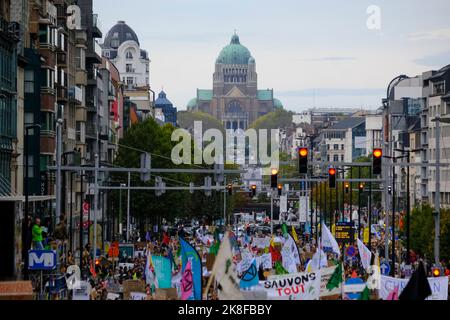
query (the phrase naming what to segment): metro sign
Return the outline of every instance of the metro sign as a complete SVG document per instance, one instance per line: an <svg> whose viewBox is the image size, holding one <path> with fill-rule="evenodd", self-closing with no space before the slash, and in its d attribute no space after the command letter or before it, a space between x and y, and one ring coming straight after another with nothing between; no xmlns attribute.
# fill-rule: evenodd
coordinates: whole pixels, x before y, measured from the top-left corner
<svg viewBox="0 0 450 320"><path fill-rule="evenodd" d="M57 262L57 260L56 251L50 250L30 250L29 253L29 269L32 270L51 270L55 269Z"/></svg>

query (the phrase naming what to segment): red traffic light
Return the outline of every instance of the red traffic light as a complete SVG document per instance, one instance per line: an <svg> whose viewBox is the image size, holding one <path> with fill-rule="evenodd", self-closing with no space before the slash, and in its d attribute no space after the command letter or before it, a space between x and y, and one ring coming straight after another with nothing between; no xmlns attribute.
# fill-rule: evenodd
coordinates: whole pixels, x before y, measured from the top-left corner
<svg viewBox="0 0 450 320"><path fill-rule="evenodd" d="M362 183L359 184L359 189L362 190L364 189L364 184Z"/></svg>
<svg viewBox="0 0 450 320"><path fill-rule="evenodd" d="M252 185L251 188L252 190L256 190L256 185Z"/></svg>
<svg viewBox="0 0 450 320"><path fill-rule="evenodd" d="M349 189L347 188L351 187L348 185L350 184L346 182L345 184L345 188Z"/></svg>
<svg viewBox="0 0 450 320"><path fill-rule="evenodd" d="M95 261L95 265L99 265L100 263L100 262L97 258Z"/></svg>
<svg viewBox="0 0 450 320"><path fill-rule="evenodd" d="M280 190L283 188L282 184L278 184L277 188Z"/></svg>
<svg viewBox="0 0 450 320"><path fill-rule="evenodd" d="M382 156L382 149L374 149L373 152L373 156L376 158L381 158Z"/></svg>
<svg viewBox="0 0 450 320"><path fill-rule="evenodd" d="M432 271L433 277L440 277L441 273L441 270L438 268L434 268Z"/></svg>
<svg viewBox="0 0 450 320"><path fill-rule="evenodd" d="M299 155L302 157L306 157L308 154L308 149L306 148L300 148L299 151Z"/></svg>
<svg viewBox="0 0 450 320"><path fill-rule="evenodd" d="M336 169L334 168L329 168L329 175L335 175L336 173Z"/></svg>

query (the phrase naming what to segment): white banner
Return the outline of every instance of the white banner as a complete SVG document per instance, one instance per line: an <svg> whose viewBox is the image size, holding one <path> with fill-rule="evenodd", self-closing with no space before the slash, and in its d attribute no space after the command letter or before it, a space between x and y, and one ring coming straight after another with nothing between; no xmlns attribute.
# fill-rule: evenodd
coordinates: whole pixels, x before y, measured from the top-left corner
<svg viewBox="0 0 450 320"><path fill-rule="evenodd" d="M268 292L268 300L318 300L320 295L320 271L315 272L306 273L299 273L275 276L269 276L267 280L263 282L264 289Z"/></svg>
<svg viewBox="0 0 450 320"><path fill-rule="evenodd" d="M138 292L131 292L130 295L130 300L147 300L147 297L146 293Z"/></svg>
<svg viewBox="0 0 450 320"><path fill-rule="evenodd" d="M338 287L331 290L331 291L326 288L326 286L328 283L331 277L335 271L337 267L338 266L331 266L333 267L326 268L322 268L320 271L321 276L320 293L320 297L323 297L335 295L339 295L341 294L341 290L342 282Z"/></svg>
<svg viewBox="0 0 450 320"><path fill-rule="evenodd" d="M362 241L358 238L357 240L357 244L360 257L362 264L365 270L368 271L369 267L370 267L371 257L371 251L366 247Z"/></svg>
<svg viewBox="0 0 450 320"><path fill-rule="evenodd" d="M386 300L389 294L389 293L393 291L395 287L399 287L398 294L399 296L408 283L409 279L400 279L382 275L381 277L379 295L380 299ZM448 300L448 287L449 281L448 277L438 277L436 278L428 278L429 283L432 291L432 295L425 300Z"/></svg>

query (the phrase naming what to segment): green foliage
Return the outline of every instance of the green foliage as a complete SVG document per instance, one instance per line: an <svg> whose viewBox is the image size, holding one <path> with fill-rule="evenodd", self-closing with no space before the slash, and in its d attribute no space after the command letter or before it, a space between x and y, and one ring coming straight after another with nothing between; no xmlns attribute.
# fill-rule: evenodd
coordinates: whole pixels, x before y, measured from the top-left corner
<svg viewBox="0 0 450 320"><path fill-rule="evenodd" d="M157 198L154 190L146 190L142 191L132 190L131 195L131 215L141 220L149 219L155 222L158 217L163 217L170 221L175 217L185 217L200 216L204 214L208 214L214 217L223 217L223 193L212 191L212 197L206 197L203 191L196 191L192 195L188 190L182 191L168 191ZM198 168L198 166L184 165L176 165L170 160L172 148L179 142L172 142L171 137L174 127L168 124L161 127L152 118L131 127L121 141L115 164L115 166L136 168L140 167L140 160L141 150L151 153L151 167L156 168ZM167 186L188 186L191 181L197 186L203 185L205 175L182 173L152 173L151 180L145 183L141 181L139 174L131 174L131 186L155 186L155 175L161 175ZM127 174L116 173L111 177L114 184L127 183ZM114 207L119 209L119 198L120 192L116 191L112 195ZM126 213L126 191L122 191L122 212ZM233 199L228 196L227 201L227 207L231 212ZM203 163L202 168L207 168Z"/></svg>
<svg viewBox="0 0 450 320"><path fill-rule="evenodd" d="M203 112L199 112L179 111L177 114L177 121L181 128L188 129L193 128L194 124L194 121L201 121L202 125L203 131L213 128L218 129L225 135L225 129L221 122L209 114Z"/></svg>
<svg viewBox="0 0 450 320"><path fill-rule="evenodd" d="M411 249L423 256L425 255L429 258L433 259L434 241L435 231L434 224L433 209L429 204L425 204L414 208L411 213ZM450 259L450 209L441 209L440 216L441 216L440 231L440 252L441 258L448 263Z"/></svg>
<svg viewBox="0 0 450 320"><path fill-rule="evenodd" d="M271 129L286 128L292 126L292 118L293 112L284 110L285 109L280 109L269 113L259 118L253 122L250 126L250 128L259 129L266 129L270 130Z"/></svg>

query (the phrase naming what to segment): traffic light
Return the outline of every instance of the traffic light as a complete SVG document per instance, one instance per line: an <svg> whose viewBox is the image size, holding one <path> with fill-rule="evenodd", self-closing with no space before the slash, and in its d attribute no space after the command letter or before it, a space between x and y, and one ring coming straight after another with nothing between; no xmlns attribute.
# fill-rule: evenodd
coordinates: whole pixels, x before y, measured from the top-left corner
<svg viewBox="0 0 450 320"><path fill-rule="evenodd" d="M273 189L277 188L278 170L279 169L274 169L276 168L272 169L271 174L271 188Z"/></svg>
<svg viewBox="0 0 450 320"><path fill-rule="evenodd" d="M441 271L439 267L433 267L432 269L432 273L433 277L440 277L441 275Z"/></svg>
<svg viewBox="0 0 450 320"><path fill-rule="evenodd" d="M381 174L382 168L382 149L378 148L374 148L376 149L373 149L373 159L372 172L374 175L378 175Z"/></svg>
<svg viewBox="0 0 450 320"><path fill-rule="evenodd" d="M229 196L230 195L231 197L233 189L232 184L228 184L227 188Z"/></svg>
<svg viewBox="0 0 450 320"><path fill-rule="evenodd" d="M331 167L328 171L329 175L329 188L336 188L336 169Z"/></svg>
<svg viewBox="0 0 450 320"><path fill-rule="evenodd" d="M256 189L257 189L256 185L252 185L251 187L251 191L252 197L255 197L256 195Z"/></svg>
<svg viewBox="0 0 450 320"><path fill-rule="evenodd" d="M299 164L299 173L302 174L306 174L308 171L308 149L305 147L301 147L298 152Z"/></svg>
<svg viewBox="0 0 450 320"><path fill-rule="evenodd" d="M359 191L361 191L361 193L364 189L364 183L359 183Z"/></svg>
<svg viewBox="0 0 450 320"><path fill-rule="evenodd" d="M283 186L280 184L279 183L277 187L278 191L278 196L281 196L282 194L282 192Z"/></svg>
<svg viewBox="0 0 450 320"><path fill-rule="evenodd" d="M345 193L348 194L349 192L349 190L350 186L348 182L346 182L345 185Z"/></svg>
<svg viewBox="0 0 450 320"><path fill-rule="evenodd" d="M96 259L95 261L95 265L98 266L99 266L100 262L99 259Z"/></svg>
<svg viewBox="0 0 450 320"><path fill-rule="evenodd" d="M388 186L388 194L391 195L392 193L392 187L390 186Z"/></svg>

